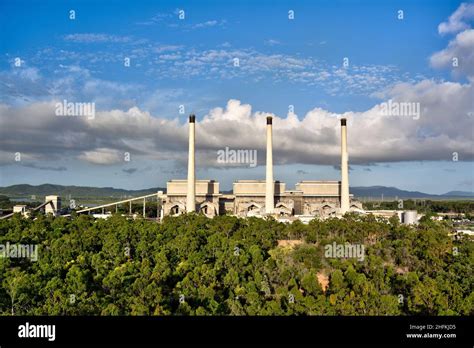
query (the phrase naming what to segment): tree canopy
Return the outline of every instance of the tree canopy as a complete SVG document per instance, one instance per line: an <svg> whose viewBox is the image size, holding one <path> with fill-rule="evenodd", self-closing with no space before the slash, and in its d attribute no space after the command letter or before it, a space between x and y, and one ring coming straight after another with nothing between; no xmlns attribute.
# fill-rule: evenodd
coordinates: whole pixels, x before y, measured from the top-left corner
<svg viewBox="0 0 474 348"><path fill-rule="evenodd" d="M473 273L474 242L468 237L454 240L449 234L451 230L448 222L423 221L419 226L408 226L370 216L346 215L343 219L313 220L307 225L298 222L287 224L268 219L221 216L211 219L195 214L167 217L160 223L143 219L131 220L117 214L105 221L82 215L70 219L39 215L26 219L16 214L12 219L0 221L0 244L32 244L38 247L38 261L22 258L0 257L0 314L5 315L470 315L474 314ZM325 257L324 246L333 243L343 244L347 242L365 245L365 259ZM282 240L299 240L293 245L278 245Z"/></svg>

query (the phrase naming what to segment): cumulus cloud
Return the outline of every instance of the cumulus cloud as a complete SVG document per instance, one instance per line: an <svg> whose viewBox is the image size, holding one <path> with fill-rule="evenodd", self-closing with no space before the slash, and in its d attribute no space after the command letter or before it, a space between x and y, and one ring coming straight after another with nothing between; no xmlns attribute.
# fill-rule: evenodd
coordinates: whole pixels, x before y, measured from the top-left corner
<svg viewBox="0 0 474 348"><path fill-rule="evenodd" d="M435 68L446 68L451 69L452 73L457 77L466 76L470 78L474 78L474 29L471 29L469 22L474 19L474 3L462 3L456 11L450 16L448 21L440 24L438 30L440 34L454 33L458 33L455 38L451 40L446 48L433 54L430 58L430 64Z"/></svg>
<svg viewBox="0 0 474 348"><path fill-rule="evenodd" d="M458 33L454 39L450 41L448 47L434 54L430 58L430 63L435 68L447 68L452 69L453 73L461 75L474 77L474 29L469 29L459 33Z"/></svg>
<svg viewBox="0 0 474 348"><path fill-rule="evenodd" d="M265 157L265 118L270 115L274 116L274 161L278 164L316 164L337 165L340 160L340 133L339 118L348 117L350 164L370 164L382 162L437 160L451 160L454 151L461 161L474 159L474 149L472 145L472 120L468 117L473 91L472 83L466 84L449 82L437 83L431 80L425 80L416 84L398 84L385 94L394 103L420 103L420 116L417 120L410 116L384 116L381 103L363 112L334 113L321 108L315 108L300 118L291 113L284 117L261 111L253 111L251 105L235 100L229 100L226 106L212 109L196 124L197 165L221 168L217 161L217 151L225 148L257 150L259 164L263 164ZM54 103L39 103L24 107L0 106L0 144L3 150L12 153L19 151L36 157L51 154L77 158L90 163L108 165L124 161L124 153L129 152L132 159L141 158L152 161L161 160L173 160L180 166L185 166L187 159L187 124L154 116L135 107L127 111L115 110L97 112L96 119L59 117L54 116Z"/></svg>
<svg viewBox="0 0 474 348"><path fill-rule="evenodd" d="M56 101L35 103L22 107L9 106L0 104L0 146L9 161L13 161L13 153L20 152L24 156L32 156L32 158L50 160L59 155L67 158L76 157L83 161L98 164L112 164L124 161L124 153L129 152L133 161L134 156L147 155L151 158L167 158L167 153L176 153L176 149L181 147L186 141L186 133L183 125L179 125L176 120L164 120L152 117L149 113L141 111L137 108L132 108L127 111L114 110L96 112L96 116L93 120L86 117L59 117L55 115L55 107Z"/></svg>
<svg viewBox="0 0 474 348"><path fill-rule="evenodd" d="M462 3L454 13L449 17L448 21L443 23L439 24L438 28L438 32L441 34L455 33L465 29L469 28L468 22L474 18L474 3Z"/></svg>

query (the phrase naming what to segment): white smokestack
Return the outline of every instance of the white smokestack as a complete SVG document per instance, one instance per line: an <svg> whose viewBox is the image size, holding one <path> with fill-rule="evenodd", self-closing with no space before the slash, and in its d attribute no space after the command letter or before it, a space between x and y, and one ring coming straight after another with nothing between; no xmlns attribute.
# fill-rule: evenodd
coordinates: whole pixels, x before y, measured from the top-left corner
<svg viewBox="0 0 474 348"><path fill-rule="evenodd" d="M187 197L186 208L187 212L194 212L196 204L195 193L196 182L195 181L195 115L189 115L189 141L188 164L187 192Z"/></svg>
<svg viewBox="0 0 474 348"><path fill-rule="evenodd" d="M346 120L344 117L341 121L341 198L340 196L341 204L341 212L342 214L346 213L349 209L349 183L348 162L347 139L347 131Z"/></svg>
<svg viewBox="0 0 474 348"><path fill-rule="evenodd" d="M273 169L272 144L272 117L268 115L267 119L266 138L267 142L266 155L266 186L265 209L267 214L272 214L274 210L274 192Z"/></svg>

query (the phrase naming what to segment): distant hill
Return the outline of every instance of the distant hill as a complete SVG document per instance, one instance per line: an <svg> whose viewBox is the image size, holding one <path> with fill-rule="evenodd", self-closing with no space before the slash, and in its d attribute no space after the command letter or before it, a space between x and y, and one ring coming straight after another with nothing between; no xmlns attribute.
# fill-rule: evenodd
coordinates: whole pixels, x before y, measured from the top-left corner
<svg viewBox="0 0 474 348"><path fill-rule="evenodd" d="M381 197L383 193L384 197L414 198L431 198L435 199L446 198L474 198L474 192L456 191L450 191L441 195L424 193L423 192L402 190L394 187L376 186L372 186L368 187L351 187L350 191L354 196L359 197Z"/></svg>
<svg viewBox="0 0 474 348"><path fill-rule="evenodd" d="M449 196L466 197L474 197L474 192L458 191L451 191L441 195L444 196Z"/></svg>
<svg viewBox="0 0 474 348"><path fill-rule="evenodd" d="M382 195L385 197L413 198L421 198L438 197L438 195L434 195L421 192L417 191L408 191L399 189L394 187L376 186L370 186L368 187L350 187L350 191L354 196L359 197L381 197Z"/></svg>
<svg viewBox="0 0 474 348"><path fill-rule="evenodd" d="M76 198L83 197L104 197L121 198L125 196L139 196L154 193L158 191L166 192L166 188L159 187L139 190L129 190L110 187L65 186L61 185L46 184L34 186L35 185L21 184L4 187L0 187L0 195L5 195L11 197L28 197L32 195L40 196L51 195L59 195L63 197L71 196ZM397 197L400 198L431 198L435 199L456 198L474 198L474 192L456 191L451 191L441 195L429 194L417 191L408 191L399 189L395 187L377 186L371 186L367 187L350 187L350 193L357 197L373 197L378 198L382 196L389 198ZM223 189L222 193L232 193L232 191L224 191Z"/></svg>
<svg viewBox="0 0 474 348"><path fill-rule="evenodd" d="M0 187L0 194L12 197L27 197L33 195L39 196L54 195L59 195L63 197L71 196L76 198L81 197L113 197L120 198L124 196L139 196L154 193L161 190L165 192L166 188L152 188L140 190L131 190L119 189L111 187L103 187L69 186L46 184L36 186L25 184L21 184L19 185L15 185L4 187Z"/></svg>

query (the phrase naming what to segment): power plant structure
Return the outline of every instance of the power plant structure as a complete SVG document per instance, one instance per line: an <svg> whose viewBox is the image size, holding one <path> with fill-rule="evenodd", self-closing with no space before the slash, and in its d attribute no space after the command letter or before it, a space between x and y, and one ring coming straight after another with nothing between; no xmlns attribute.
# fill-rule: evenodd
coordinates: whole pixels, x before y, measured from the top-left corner
<svg viewBox="0 0 474 348"><path fill-rule="evenodd" d="M349 192L349 171L347 133L347 121L344 117L340 120L341 130L341 181L327 181L315 180L297 182L294 190L288 190L284 182L275 180L273 170L273 118L269 116L266 120L266 167L265 180L238 180L234 182L232 194L220 193L219 182L212 180L196 180L195 169L195 135L196 119L194 115L190 115L189 122L188 172L186 180L171 180L167 182L167 193L160 191L138 197L133 197L114 202L91 207L72 208L77 214L86 213L91 214L96 218L107 218L112 216L110 209L115 208L117 214L119 206L128 205L128 216L137 217L141 215L146 219L146 203L156 206L157 212L156 218L159 222L166 216L174 216L192 212L201 213L210 218L226 214L242 217L259 217L272 216L280 221L287 222L298 220L306 223L315 218L341 217L348 212L356 212L362 214L371 214L385 218L397 216L400 222L406 224L417 224L420 216L416 211L388 210L374 210L364 211L361 202L355 199ZM56 216L70 217L69 209L61 209L61 197L57 195L46 195L43 203L29 210L26 205L15 205L12 212L0 217L0 219L11 218L16 212L27 218L31 212L44 210L45 214ZM139 214L133 213L132 202L142 202L143 211ZM93 214L94 211L102 211L102 214Z"/></svg>
<svg viewBox="0 0 474 348"><path fill-rule="evenodd" d="M189 120L189 144L187 180L172 180L167 182L167 192L160 197L162 201L162 216L177 215L195 211L212 218L217 215L228 214L244 217L257 216L273 216L277 218L289 219L340 216L350 211L356 211L363 212L362 203L356 200L349 192L349 181L347 135L347 123L345 118L341 119L341 181L302 181L297 183L294 190L287 190L285 183L274 179L273 170L273 119L270 115L266 119L266 173L265 180L238 180L233 183L233 194L221 194L219 188L219 182L212 180L196 180L195 173L195 115L190 115Z"/></svg>
<svg viewBox="0 0 474 348"><path fill-rule="evenodd" d="M51 214L54 216L60 216L61 206L61 197L54 195L49 195L45 197L45 202L36 207L28 210L27 205L17 205L13 206L13 212L9 214L0 217L0 219L3 219L11 217L16 213L19 213L20 215L28 217L30 214L30 212L39 211L42 209L44 209L45 214Z"/></svg>

